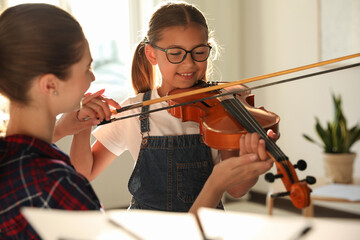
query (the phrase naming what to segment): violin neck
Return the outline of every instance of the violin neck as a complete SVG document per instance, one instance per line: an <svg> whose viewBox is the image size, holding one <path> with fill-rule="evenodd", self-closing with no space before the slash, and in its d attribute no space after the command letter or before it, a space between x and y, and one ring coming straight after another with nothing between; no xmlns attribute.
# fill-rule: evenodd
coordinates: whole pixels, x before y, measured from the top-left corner
<svg viewBox="0 0 360 240"><path fill-rule="evenodd" d="M261 137L261 138L265 140L266 146L266 150L273 156L275 160L279 162L284 161L289 159L276 144L273 140L268 137L266 131L240 101L239 99L235 98L227 98L227 99L220 101L222 105L241 125L245 128L247 132L252 133L257 132Z"/></svg>

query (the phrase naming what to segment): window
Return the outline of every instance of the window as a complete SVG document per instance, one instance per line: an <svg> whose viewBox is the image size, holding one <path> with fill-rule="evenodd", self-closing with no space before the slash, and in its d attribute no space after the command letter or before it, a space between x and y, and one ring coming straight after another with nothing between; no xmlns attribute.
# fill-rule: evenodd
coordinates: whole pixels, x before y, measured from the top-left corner
<svg viewBox="0 0 360 240"><path fill-rule="evenodd" d="M94 92L106 88L105 95L119 101L127 97L132 90L130 79L130 69L132 57L130 44L129 15L129 5L128 0L116 0L98 1L90 0L86 1L72 0L55 0L35 1L13 0L8 0L8 6L13 6L18 4L31 2L36 3L46 3L56 5L71 13L79 22L82 26L89 43L93 59L93 68L96 79L91 85L89 92Z"/></svg>

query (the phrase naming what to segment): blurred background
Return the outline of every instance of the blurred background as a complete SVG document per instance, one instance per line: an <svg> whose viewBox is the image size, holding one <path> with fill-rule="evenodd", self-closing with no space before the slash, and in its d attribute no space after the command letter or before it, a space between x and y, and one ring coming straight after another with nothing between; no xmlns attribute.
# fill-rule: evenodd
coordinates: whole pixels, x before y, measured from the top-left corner
<svg viewBox="0 0 360 240"><path fill-rule="evenodd" d="M209 26L222 49L220 58L214 62L215 69L211 79L221 81L233 81L276 72L360 52L360 0L246 0L189 0L188 2L196 5L202 10L208 21ZM331 94L342 95L343 109L350 127L360 122L360 68L356 67L319 76L303 79L293 82L254 90L256 107L262 106L280 116L280 130L281 136L277 143L293 163L302 158L309 164L306 172L298 172L299 178L311 175L316 177L324 175L322 152L321 148L305 140L302 136L303 132L317 139L314 129L316 115L323 124L332 119L334 114ZM26 2L44 2L57 5L72 13L82 25L89 42L94 62L93 67L96 78L89 91L93 92L106 87L105 95L120 101L133 93L129 77L133 51L138 43L144 38L149 19L156 6L163 1L155 0L105 0L101 1L89 0L26 1L12 0L0 0L0 9ZM125 152L92 183L106 209L127 207L130 199L127 187L127 182L132 170L134 162L129 153ZM360 61L356 59L248 84L250 87L345 65ZM360 144L356 142L351 151L358 153L354 166L354 177L360 177ZM261 177L253 189L256 193L267 194L270 185ZM65 152L69 152L71 137L66 137L57 143ZM354 211L360 214L360 207L358 203L345 208L346 211Z"/></svg>

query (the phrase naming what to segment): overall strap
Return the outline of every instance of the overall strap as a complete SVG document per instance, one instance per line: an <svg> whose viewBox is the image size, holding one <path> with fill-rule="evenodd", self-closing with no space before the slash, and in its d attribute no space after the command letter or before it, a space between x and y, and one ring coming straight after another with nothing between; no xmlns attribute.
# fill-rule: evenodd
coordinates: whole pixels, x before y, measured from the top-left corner
<svg viewBox="0 0 360 240"><path fill-rule="evenodd" d="M141 114L139 118L141 127L141 132L142 134L150 131L149 122L149 115L148 113L146 114ZM151 96L151 90L145 92L143 97L143 101L145 101L150 100ZM149 109L149 105L145 106L143 106L141 112L143 113L148 111Z"/></svg>

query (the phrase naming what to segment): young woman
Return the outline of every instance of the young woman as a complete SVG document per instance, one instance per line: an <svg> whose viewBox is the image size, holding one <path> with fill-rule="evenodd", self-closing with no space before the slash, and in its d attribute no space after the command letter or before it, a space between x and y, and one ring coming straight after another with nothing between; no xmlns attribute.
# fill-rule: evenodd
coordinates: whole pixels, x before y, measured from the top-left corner
<svg viewBox="0 0 360 240"><path fill-rule="evenodd" d="M56 120L56 116L61 113L74 111L78 109L86 91L95 79L91 69L92 59L87 41L79 24L71 15L57 7L45 4L24 4L9 8L0 15L0 93L9 99L9 116L5 136L0 138L0 239L39 239L39 237L20 212L21 208L25 206L44 208L52 208L74 210L103 210L95 193L86 178L75 171L70 162L69 157L52 144ZM87 101L100 96L101 93L87 96ZM95 121L80 125L80 128L91 126Z"/></svg>

